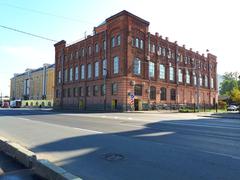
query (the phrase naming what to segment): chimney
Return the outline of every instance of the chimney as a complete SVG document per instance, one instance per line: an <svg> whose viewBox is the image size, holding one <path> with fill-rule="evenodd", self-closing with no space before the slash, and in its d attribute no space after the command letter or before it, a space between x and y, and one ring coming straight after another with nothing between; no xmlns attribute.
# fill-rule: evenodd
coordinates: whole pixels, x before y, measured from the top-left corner
<svg viewBox="0 0 240 180"><path fill-rule="evenodd" d="M175 44L177 44L177 41L175 41Z"/></svg>
<svg viewBox="0 0 240 180"><path fill-rule="evenodd" d="M160 39L162 39L162 35L160 35Z"/></svg>
<svg viewBox="0 0 240 180"><path fill-rule="evenodd" d="M184 49L186 47L184 43L183 46Z"/></svg>
<svg viewBox="0 0 240 180"><path fill-rule="evenodd" d="M192 48L190 48L190 51L192 51Z"/></svg>
<svg viewBox="0 0 240 180"><path fill-rule="evenodd" d="M168 41L168 37L166 37L165 40Z"/></svg>
<svg viewBox="0 0 240 180"><path fill-rule="evenodd" d="M159 33L157 31L155 34L156 37L159 37Z"/></svg>

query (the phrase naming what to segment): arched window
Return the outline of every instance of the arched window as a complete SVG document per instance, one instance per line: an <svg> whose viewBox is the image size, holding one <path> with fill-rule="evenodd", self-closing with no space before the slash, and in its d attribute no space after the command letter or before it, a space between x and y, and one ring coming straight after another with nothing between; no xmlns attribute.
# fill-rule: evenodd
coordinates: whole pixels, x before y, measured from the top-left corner
<svg viewBox="0 0 240 180"><path fill-rule="evenodd" d="M156 87L152 86L150 88L150 98L151 100L155 100L156 98Z"/></svg>
<svg viewBox="0 0 240 180"><path fill-rule="evenodd" d="M171 100L176 100L176 90L175 89L171 89L170 92L170 96Z"/></svg>
<svg viewBox="0 0 240 180"><path fill-rule="evenodd" d="M160 90L160 100L166 100L166 88L164 87L163 86Z"/></svg>

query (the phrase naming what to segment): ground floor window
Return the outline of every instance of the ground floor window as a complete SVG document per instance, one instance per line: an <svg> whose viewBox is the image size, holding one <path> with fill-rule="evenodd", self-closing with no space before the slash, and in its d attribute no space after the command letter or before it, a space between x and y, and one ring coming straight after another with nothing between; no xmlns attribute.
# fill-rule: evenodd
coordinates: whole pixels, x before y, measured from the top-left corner
<svg viewBox="0 0 240 180"><path fill-rule="evenodd" d="M151 100L155 100L156 98L156 87L152 86L150 88L150 98Z"/></svg>
<svg viewBox="0 0 240 180"><path fill-rule="evenodd" d="M171 100L176 100L176 90L175 89L171 89L170 92Z"/></svg>
<svg viewBox="0 0 240 180"><path fill-rule="evenodd" d="M166 88L162 87L160 90L160 100L166 100Z"/></svg>
<svg viewBox="0 0 240 180"><path fill-rule="evenodd" d="M134 95L138 96L142 96L142 85L135 85L134 88Z"/></svg>

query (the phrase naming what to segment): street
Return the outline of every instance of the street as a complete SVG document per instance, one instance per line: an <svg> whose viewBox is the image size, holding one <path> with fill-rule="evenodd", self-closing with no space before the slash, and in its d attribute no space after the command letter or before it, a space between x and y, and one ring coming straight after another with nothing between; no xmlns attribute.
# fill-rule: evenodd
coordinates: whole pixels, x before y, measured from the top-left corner
<svg viewBox="0 0 240 180"><path fill-rule="evenodd" d="M197 114L146 112L118 113L86 113L82 114L66 113L60 113L47 110L11 109L0 109L0 135L20 144L37 153L38 157L45 158L58 165L70 172L85 179L115 180L136 179L154 179L173 180L177 179L192 180L238 180L240 177L240 119L233 119L202 117Z"/></svg>

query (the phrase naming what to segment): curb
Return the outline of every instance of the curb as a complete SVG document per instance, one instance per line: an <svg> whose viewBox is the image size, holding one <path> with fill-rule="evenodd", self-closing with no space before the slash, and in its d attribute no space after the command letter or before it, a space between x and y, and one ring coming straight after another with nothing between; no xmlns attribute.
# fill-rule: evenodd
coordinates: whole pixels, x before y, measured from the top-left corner
<svg viewBox="0 0 240 180"><path fill-rule="evenodd" d="M62 168L55 165L47 160L42 159L38 160L36 154L23 147L16 143L12 142L5 138L0 136L0 151L1 151L7 155L15 159L20 163L24 165L25 167L33 169L34 173L46 179L53 180L82 180L82 179L68 172Z"/></svg>

